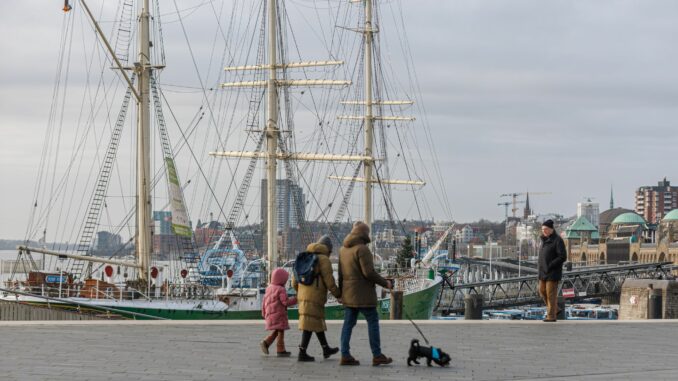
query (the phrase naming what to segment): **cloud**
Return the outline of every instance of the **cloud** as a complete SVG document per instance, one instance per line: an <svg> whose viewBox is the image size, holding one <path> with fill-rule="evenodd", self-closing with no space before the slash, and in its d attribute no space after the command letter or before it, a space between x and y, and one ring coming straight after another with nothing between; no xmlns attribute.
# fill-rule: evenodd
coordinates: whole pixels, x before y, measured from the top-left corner
<svg viewBox="0 0 678 381"><path fill-rule="evenodd" d="M678 51L673 40L678 33L678 1L544 1L536 0L492 1L383 1L379 27L387 73L399 85L408 83L402 58L402 39L408 39L432 135L438 149L446 188L456 219L466 221L481 218L503 219L504 208L496 206L501 192L550 191L554 194L530 200L537 212L575 213L576 203L584 196L594 196L606 207L610 184L614 184L617 203L631 208L635 187L654 183L665 176L678 182L671 152L677 141L678 99ZM0 177L17 186L3 187L0 210L6 217L0 224L1 237L18 238L23 234L32 186L49 115L63 16L56 6L35 7L23 2L1 2L0 31L3 35L3 65L0 75ZM220 72L220 58L248 48L251 40L223 40L211 9L224 12L219 20L226 29L232 9L257 11L256 2L215 1L209 4L198 0L182 2L185 26L203 83L213 87ZM162 75L163 83L190 87L191 93L166 92L181 123L187 125L202 103L197 73L180 25L176 20L173 4L161 3L168 66ZM328 59L326 41L332 42L333 24L345 25L344 14L322 26L310 27L317 14L312 5L323 8L317 13L324 17L334 2L287 1L290 19L300 20L287 40L293 45L290 61L299 53L306 59ZM73 56L92 47L91 40L80 36L92 28L80 17L72 26L80 30L72 42ZM86 86L85 60L72 59L71 85ZM308 111L298 110L302 146L310 133ZM251 19L243 18L230 30L224 30L226 38L237 35ZM92 2L91 7L109 15L116 11L111 3ZM68 118L68 127L85 127L85 122ZM232 63L246 65L244 54L238 53ZM448 218L433 206L429 217ZM244 137L236 132L234 122L232 137L242 143ZM200 126L203 131L212 131L207 119ZM105 16L104 30L112 28L109 16ZM411 95L412 88L389 95ZM431 193L424 193L432 205L437 201ZM82 100L73 96L68 110ZM391 12L403 10L402 20ZM356 51L342 52L355 59ZM336 76L354 69L349 65ZM411 138L424 143L423 135ZM98 55L96 65L105 60ZM99 74L91 72L90 81Z"/></svg>

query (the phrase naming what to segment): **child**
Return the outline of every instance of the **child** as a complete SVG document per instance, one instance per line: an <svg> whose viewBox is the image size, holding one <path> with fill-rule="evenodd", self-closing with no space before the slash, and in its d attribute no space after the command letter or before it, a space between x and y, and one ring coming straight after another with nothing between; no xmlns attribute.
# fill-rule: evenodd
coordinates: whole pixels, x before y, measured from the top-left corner
<svg viewBox="0 0 678 381"><path fill-rule="evenodd" d="M284 331L289 329L287 311L287 307L297 303L296 296L288 299L286 290L284 286L288 279L288 274L285 270L278 268L272 272L270 285L267 287L262 305L262 315L265 319L266 325L266 330L274 331L260 343L261 349L264 354L269 354L269 347L277 337L277 357L290 357L290 352L286 351L284 341Z"/></svg>

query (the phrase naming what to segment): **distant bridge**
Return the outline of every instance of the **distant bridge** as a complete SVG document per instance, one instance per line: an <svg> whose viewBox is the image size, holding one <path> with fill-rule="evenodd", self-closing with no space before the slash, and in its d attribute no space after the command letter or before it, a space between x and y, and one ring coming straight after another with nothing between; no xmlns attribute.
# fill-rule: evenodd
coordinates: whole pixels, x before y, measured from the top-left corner
<svg viewBox="0 0 678 381"><path fill-rule="evenodd" d="M436 310L444 315L464 312L464 295L469 294L478 294L483 296L483 308L489 309L514 307L523 305L538 304L543 302L538 290L538 279L536 275L525 276L469 283L454 283L454 279L460 279L456 276L445 276L442 290L437 303ZM575 297L567 299L573 302L579 302L586 298L597 297L619 296L621 292L621 287L625 279L630 278L657 279L673 279L672 270L678 267L669 262L636 264L601 267L597 268L571 271L564 271L562 280L559 284L558 295L562 295L562 289L573 289Z"/></svg>

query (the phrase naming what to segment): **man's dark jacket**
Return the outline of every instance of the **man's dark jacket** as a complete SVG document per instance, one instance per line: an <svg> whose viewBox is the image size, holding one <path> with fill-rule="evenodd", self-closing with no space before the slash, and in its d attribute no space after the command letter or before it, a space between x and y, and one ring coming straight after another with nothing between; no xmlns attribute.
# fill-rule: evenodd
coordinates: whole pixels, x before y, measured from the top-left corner
<svg viewBox="0 0 678 381"><path fill-rule="evenodd" d="M567 259L566 249L562 238L554 231L549 237L541 236L542 243L538 259L538 273L540 280L545 280L560 281L562 278L562 268L563 264Z"/></svg>

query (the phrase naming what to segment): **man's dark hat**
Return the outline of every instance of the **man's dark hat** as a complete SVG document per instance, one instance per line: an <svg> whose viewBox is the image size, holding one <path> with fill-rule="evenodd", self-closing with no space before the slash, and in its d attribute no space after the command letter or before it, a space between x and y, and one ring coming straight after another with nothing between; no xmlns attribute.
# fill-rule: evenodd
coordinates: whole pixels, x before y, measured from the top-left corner
<svg viewBox="0 0 678 381"><path fill-rule="evenodd" d="M542 223L542 226L546 226L552 229L554 229L554 224L553 220L549 219Z"/></svg>

